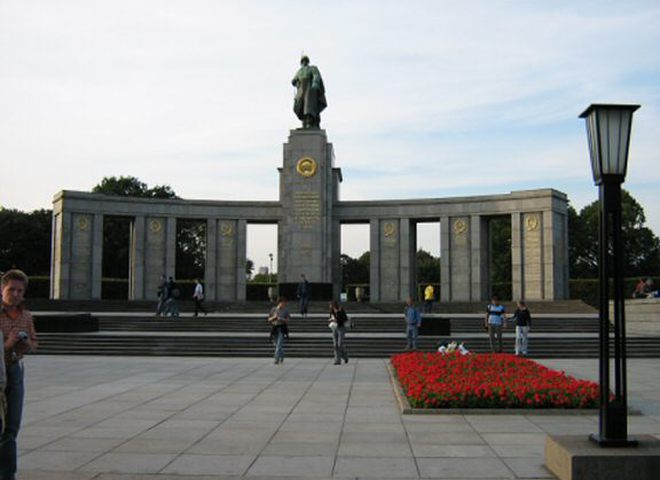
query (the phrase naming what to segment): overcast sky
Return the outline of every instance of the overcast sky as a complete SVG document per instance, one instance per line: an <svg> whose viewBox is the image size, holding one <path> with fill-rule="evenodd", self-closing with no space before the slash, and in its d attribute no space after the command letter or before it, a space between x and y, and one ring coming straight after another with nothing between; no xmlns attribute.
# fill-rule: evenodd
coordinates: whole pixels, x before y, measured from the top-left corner
<svg viewBox="0 0 660 480"><path fill-rule="evenodd" d="M342 200L436 197L506 193L513 190L551 187L566 192L577 209L598 197L591 179L584 122L576 117L592 102L642 104L634 117L627 188L644 206L651 229L660 234L660 5L659 1L379 1L59 0L1 0L0 9L0 206L25 210L50 207L53 195L62 189L89 190L105 176L132 175L151 185L168 184L185 199L276 199L283 142L299 123L292 111L293 87L289 84L304 50L323 75L329 105L321 120L335 149L337 166L343 168ZM264 235L264 245L253 234L249 250L257 265L264 265L275 234ZM345 252L357 254L366 247L366 235L346 241Z"/></svg>

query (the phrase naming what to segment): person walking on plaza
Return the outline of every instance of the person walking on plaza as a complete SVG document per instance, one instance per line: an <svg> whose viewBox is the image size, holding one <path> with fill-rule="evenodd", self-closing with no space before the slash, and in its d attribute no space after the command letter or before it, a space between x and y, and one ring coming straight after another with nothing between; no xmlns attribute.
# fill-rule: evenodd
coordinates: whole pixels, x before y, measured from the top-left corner
<svg viewBox="0 0 660 480"><path fill-rule="evenodd" d="M166 287L166 299L163 314L166 317L168 314L173 317L179 317L178 299L180 295L180 291L174 280L172 276L170 276L167 282Z"/></svg>
<svg viewBox="0 0 660 480"><path fill-rule="evenodd" d="M311 297L311 290L310 285L304 274L299 275L301 279L298 285L296 294L299 301L299 305L300 313L303 318L306 318L308 311L308 307L309 301Z"/></svg>
<svg viewBox="0 0 660 480"><path fill-rule="evenodd" d="M420 312L415 306L413 299L409 296L404 310L404 314L406 322L406 331L407 343L406 350L417 350L417 340L419 328L422 320Z"/></svg>
<svg viewBox="0 0 660 480"><path fill-rule="evenodd" d="M528 355L528 336L531 326L531 316L526 303L520 299L517 303L517 308L513 316L515 323L515 354L526 356Z"/></svg>
<svg viewBox="0 0 660 480"><path fill-rule="evenodd" d="M0 308L0 327L4 341L4 358L6 378L6 384L4 391L7 405L5 419L0 437L0 480L15 480L17 468L17 438L21 424L24 399L24 369L22 359L26 353L36 350L38 342L31 313L23 306L23 299L28 283L28 277L21 270L13 269L8 271L2 276L0 283L2 294L2 304Z"/></svg>
<svg viewBox="0 0 660 480"><path fill-rule="evenodd" d="M491 353L501 353L503 349L502 330L504 328L506 319L505 308L500 302L499 296L494 295L491 299L491 304L488 304L486 316L484 322L484 327L488 330Z"/></svg>
<svg viewBox="0 0 660 480"><path fill-rule="evenodd" d="M427 313L431 313L434 299L434 288L432 284L428 284L424 291L424 302L425 300L424 308L424 312Z"/></svg>
<svg viewBox="0 0 660 480"><path fill-rule="evenodd" d="M167 282L167 278L165 275L161 275L160 280L157 291L158 301L155 315L159 316L163 315L164 310L166 301Z"/></svg>
<svg viewBox="0 0 660 480"><path fill-rule="evenodd" d="M288 337L288 323L290 319L290 315L286 306L287 302L286 297L280 297L277 302L277 305L271 309L268 319L271 326L270 338L275 348L274 355L274 363L277 364L283 363L284 357L284 350L285 342Z"/></svg>
<svg viewBox="0 0 660 480"><path fill-rule="evenodd" d="M334 354L334 364L337 365L341 364L341 360L343 359L345 363L348 363L349 359L345 343L346 328L349 320L344 308L340 306L334 301L330 303L330 317L329 326L332 331Z"/></svg>
<svg viewBox="0 0 660 480"><path fill-rule="evenodd" d="M202 303L204 300L204 290L202 285L199 279L195 279L195 287L193 295L194 305L194 317L197 317L199 312L200 311L207 315L207 310L203 307Z"/></svg>

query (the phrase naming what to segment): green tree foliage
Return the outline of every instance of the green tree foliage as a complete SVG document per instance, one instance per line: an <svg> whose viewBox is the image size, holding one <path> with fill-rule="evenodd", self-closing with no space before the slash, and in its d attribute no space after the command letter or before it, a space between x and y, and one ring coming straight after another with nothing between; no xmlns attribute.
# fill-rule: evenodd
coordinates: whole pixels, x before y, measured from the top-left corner
<svg viewBox="0 0 660 480"><path fill-rule="evenodd" d="M628 191L622 190L622 231L624 262L624 275L629 277L660 274L660 240L650 229L645 226L646 219L643 208ZM598 254L599 204L597 200L581 209L578 214L573 207L568 208L570 273L572 278L594 278L598 276Z"/></svg>
<svg viewBox="0 0 660 480"><path fill-rule="evenodd" d="M207 242L207 226L205 221L178 219L177 224L176 247L176 279L193 279L197 278L203 281L205 270L205 258Z"/></svg>
<svg viewBox="0 0 660 480"><path fill-rule="evenodd" d="M491 280L493 284L509 283L512 281L511 252L511 222L509 217L495 217L490 220L491 249L492 255L491 262Z"/></svg>
<svg viewBox="0 0 660 480"><path fill-rule="evenodd" d="M113 177L104 177L101 182L92 189L92 193L98 193L108 195L127 196L132 197L169 199L179 198L169 185L158 185L150 189L147 184L132 176Z"/></svg>
<svg viewBox="0 0 660 480"><path fill-rule="evenodd" d="M370 280L370 252L364 252L357 260L343 253L340 258L340 262L342 270L342 281L344 286L351 284L368 284Z"/></svg>
<svg viewBox="0 0 660 480"><path fill-rule="evenodd" d="M13 267L22 269L29 275L49 275L50 270L52 210L41 209L29 213L11 209L0 209L0 271L5 271Z"/></svg>
<svg viewBox="0 0 660 480"><path fill-rule="evenodd" d="M440 257L435 257L428 252L420 248L416 253L417 283L427 284L428 283L440 283Z"/></svg>

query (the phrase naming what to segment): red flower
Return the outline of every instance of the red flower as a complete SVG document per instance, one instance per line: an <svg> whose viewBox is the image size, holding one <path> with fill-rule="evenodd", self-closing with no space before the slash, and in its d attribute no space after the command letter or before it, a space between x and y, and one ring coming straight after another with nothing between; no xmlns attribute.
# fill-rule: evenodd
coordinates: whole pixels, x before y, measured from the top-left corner
<svg viewBox="0 0 660 480"><path fill-rule="evenodd" d="M413 407L448 408L577 408L594 407L598 405L599 392L598 385L593 382L577 380L562 372L554 371L531 360L507 354L484 354L464 356L457 354L444 354L415 352L392 356L391 360L403 388Z"/></svg>

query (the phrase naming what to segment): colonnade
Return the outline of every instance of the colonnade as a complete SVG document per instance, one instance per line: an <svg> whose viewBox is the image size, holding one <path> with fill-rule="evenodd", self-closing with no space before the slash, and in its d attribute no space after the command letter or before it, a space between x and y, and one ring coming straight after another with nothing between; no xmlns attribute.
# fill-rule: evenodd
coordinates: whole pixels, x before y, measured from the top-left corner
<svg viewBox="0 0 660 480"><path fill-rule="evenodd" d="M329 255L332 265L332 282L336 296L341 286L341 271L339 267L341 223L368 223L370 227L370 301L398 302L415 293L416 222L440 222L442 301L484 301L491 292L490 274L493 252L491 246L489 220L497 215L511 218L512 297L533 300L554 300L568 297L568 254L566 198L561 192L545 189L491 196L420 200L352 202L336 202L332 211L332 238ZM100 299L102 283L103 229L104 216L122 216L130 219L129 300L155 300L161 274L175 276L177 218L193 219L206 223L207 246L205 268L206 296L208 300L245 301L246 289L245 273L247 226L250 222L280 224L284 214L279 202L224 202L141 199L65 191L58 194L54 200L51 297L62 299Z"/></svg>

